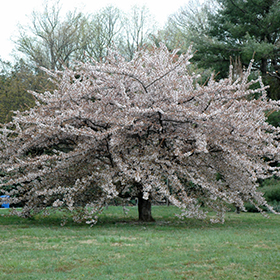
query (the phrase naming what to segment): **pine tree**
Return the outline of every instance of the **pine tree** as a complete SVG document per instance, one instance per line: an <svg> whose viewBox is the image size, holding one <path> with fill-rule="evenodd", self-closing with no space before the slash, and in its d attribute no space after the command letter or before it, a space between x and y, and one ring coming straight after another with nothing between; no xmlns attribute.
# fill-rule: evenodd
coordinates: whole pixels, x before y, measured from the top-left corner
<svg viewBox="0 0 280 280"><path fill-rule="evenodd" d="M187 17L191 12L184 9L174 19L177 24L185 27L180 29L188 33L188 40L193 40L195 48L197 52L194 58L201 67L214 69L221 79L227 77L230 59L236 60L240 59L243 65L247 67L250 60L254 57L253 69L260 71L265 84L269 84L270 88L268 91L269 96L275 99L280 99L280 88L280 47L279 43L280 33L280 0L217 0L218 5L211 5L208 2L192 15L192 21Z"/></svg>

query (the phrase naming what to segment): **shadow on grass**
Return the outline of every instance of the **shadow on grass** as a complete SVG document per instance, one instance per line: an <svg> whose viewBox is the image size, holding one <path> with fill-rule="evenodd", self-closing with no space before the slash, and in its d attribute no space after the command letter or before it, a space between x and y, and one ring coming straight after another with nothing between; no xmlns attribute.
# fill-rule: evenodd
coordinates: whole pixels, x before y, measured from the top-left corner
<svg viewBox="0 0 280 280"><path fill-rule="evenodd" d="M213 228L217 229L236 228L240 229L249 227L258 228L261 221L261 226L280 226L280 219L279 215L269 214L269 218L264 217L258 213L245 213L237 214L233 212L226 213L225 224L214 224L210 222L210 218L215 216L215 213L210 213L207 218L208 219L202 220L192 218L181 220L174 214L178 214L181 212L178 208L171 206L153 206L153 216L156 221L148 223L139 222L137 218L137 211L136 207L129 207L129 212L125 214L122 207L118 206L110 206L109 208L104 210L99 216L97 224L93 225L93 227L135 227L162 228L169 227L171 226L176 229L192 228L201 229ZM68 228L87 228L90 226L85 223L75 223L72 219L70 213L62 213L58 211L46 216L42 214L37 214L30 218L24 218L12 215L9 214L11 210L7 209L0 209L0 226L15 226L23 228L30 227L60 227L63 225Z"/></svg>

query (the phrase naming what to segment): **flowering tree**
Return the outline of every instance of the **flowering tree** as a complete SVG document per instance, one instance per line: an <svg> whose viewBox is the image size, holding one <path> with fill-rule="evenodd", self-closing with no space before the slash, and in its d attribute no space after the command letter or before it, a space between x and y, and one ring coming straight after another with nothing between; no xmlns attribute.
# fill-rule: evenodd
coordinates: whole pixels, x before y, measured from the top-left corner
<svg viewBox="0 0 280 280"><path fill-rule="evenodd" d="M274 174L279 174L279 168L273 164L279 157L280 148L277 139L280 130L266 123L266 112L279 109L280 102L267 100L265 88L260 79L248 82L251 67L238 79L233 81L232 74L226 79L216 82L212 77L206 86L199 86L194 75L188 74L188 66L191 52L178 56L177 51L169 52L163 45L158 48L137 52L132 61L128 62L112 50L104 63L96 62L79 64L75 71L68 69L62 72L49 73L57 84L57 91L40 94L32 92L38 101L36 107L24 112L18 112L11 123L2 126L0 135L1 187L3 193L9 195L14 203L24 202L24 207L18 214L22 216L29 216L47 208L63 209L68 208L76 221L96 222L96 216L108 201L116 197L125 199L138 198L139 219L143 221L152 221L151 208L151 200L162 201L167 199L176 206L182 209L182 217L205 218L208 208L217 212L217 218L212 221L222 221L227 204L232 204L244 211L244 202L250 202L261 212L263 205L272 210L263 197L261 193L257 192L258 178L265 178ZM259 84L258 89L250 89L252 84ZM258 94L258 100L251 97Z"/></svg>

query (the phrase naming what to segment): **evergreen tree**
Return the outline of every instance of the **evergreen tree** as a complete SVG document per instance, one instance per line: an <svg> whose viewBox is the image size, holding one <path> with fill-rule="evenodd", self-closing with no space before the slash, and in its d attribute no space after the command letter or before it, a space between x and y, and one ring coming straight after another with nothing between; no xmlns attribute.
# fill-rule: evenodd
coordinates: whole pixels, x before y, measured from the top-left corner
<svg viewBox="0 0 280 280"><path fill-rule="evenodd" d="M254 64L254 68L260 71L264 79L265 83L270 84L271 88L269 91L270 97L279 99L280 93L278 89L280 84L280 75L278 71L280 68L279 60L280 48L279 42L280 30L280 0L217 0L220 5L218 9L208 12L208 43L198 41L198 59L202 59L204 66L211 66L221 73L222 77L226 76L229 62L231 57L236 59L240 58L243 65L247 64L253 56L255 60Z"/></svg>
<svg viewBox="0 0 280 280"><path fill-rule="evenodd" d="M228 69L231 58L235 61L240 61L243 66L247 66L253 56L254 58L254 69L260 72L265 83L270 85L269 96L275 99L279 99L280 74L278 73L280 66L279 62L280 47L279 43L280 29L280 0L210 0L201 5L196 1L192 1L170 18L170 22L175 26L174 31L180 34L182 38L185 38L187 44L192 41L197 52L193 59L197 62L199 67L214 69L219 74L218 78L225 78L228 74Z"/></svg>

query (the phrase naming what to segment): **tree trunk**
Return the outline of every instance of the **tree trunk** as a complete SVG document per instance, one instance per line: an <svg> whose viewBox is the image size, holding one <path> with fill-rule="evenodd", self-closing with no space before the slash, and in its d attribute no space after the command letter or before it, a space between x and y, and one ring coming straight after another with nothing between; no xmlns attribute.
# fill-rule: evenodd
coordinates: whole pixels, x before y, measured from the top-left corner
<svg viewBox="0 0 280 280"><path fill-rule="evenodd" d="M152 216L151 211L151 203L150 199L147 200L143 199L143 194L141 191L138 196L138 205L139 221L148 222L153 222L155 221Z"/></svg>
<svg viewBox="0 0 280 280"><path fill-rule="evenodd" d="M263 58L262 57L261 62L260 69L262 74L265 76L267 73L267 69L268 63L267 59Z"/></svg>

